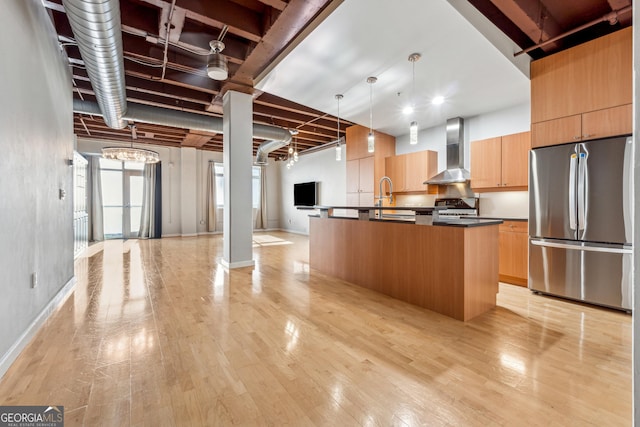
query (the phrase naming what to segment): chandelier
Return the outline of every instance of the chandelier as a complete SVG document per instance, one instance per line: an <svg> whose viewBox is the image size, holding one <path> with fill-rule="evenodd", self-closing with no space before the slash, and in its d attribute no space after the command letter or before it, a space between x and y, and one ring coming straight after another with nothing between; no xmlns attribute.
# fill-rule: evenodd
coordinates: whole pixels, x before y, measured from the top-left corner
<svg viewBox="0 0 640 427"><path fill-rule="evenodd" d="M129 127L131 130L131 140L130 147L106 147L102 149L102 157L106 159L142 163L155 163L159 162L159 154L154 151L141 148L133 148L133 141L136 137L136 129L135 124L130 124Z"/></svg>

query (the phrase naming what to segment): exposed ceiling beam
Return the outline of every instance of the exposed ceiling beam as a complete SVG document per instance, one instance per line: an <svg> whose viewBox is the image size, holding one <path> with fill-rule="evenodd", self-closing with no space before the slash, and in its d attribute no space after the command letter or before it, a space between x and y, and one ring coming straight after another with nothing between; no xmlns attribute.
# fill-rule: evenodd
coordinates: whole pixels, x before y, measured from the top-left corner
<svg viewBox="0 0 640 427"><path fill-rule="evenodd" d="M224 25L228 25L228 32L253 41L258 42L263 36L262 22L259 14L236 3L222 0L209 0L205 1L197 0L180 0L180 7L186 9L186 18L194 20L203 23L215 28L221 29Z"/></svg>
<svg viewBox="0 0 640 427"><path fill-rule="evenodd" d="M539 43L562 33L563 29L539 0L491 0L494 5L506 16L512 21L535 43ZM544 50L556 48L555 44L549 44Z"/></svg>
<svg viewBox="0 0 640 427"><path fill-rule="evenodd" d="M331 0L291 0L275 22L253 50L248 56L245 61L236 73L236 79L243 82L248 85L253 86L254 80L258 75L280 52L284 50L307 25Z"/></svg>
<svg viewBox="0 0 640 427"><path fill-rule="evenodd" d="M262 3L280 11L284 10L287 7L287 3L281 0L258 0Z"/></svg>

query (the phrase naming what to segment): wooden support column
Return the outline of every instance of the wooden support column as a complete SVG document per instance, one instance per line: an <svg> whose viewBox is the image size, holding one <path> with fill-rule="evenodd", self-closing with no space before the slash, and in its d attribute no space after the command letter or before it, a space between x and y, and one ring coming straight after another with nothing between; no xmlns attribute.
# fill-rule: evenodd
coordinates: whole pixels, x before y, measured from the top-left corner
<svg viewBox="0 0 640 427"><path fill-rule="evenodd" d="M252 174L253 156L252 95L231 91L227 91L223 98L223 151L224 173L224 193L223 258L220 263L227 268L235 268L252 266L256 263L252 258L252 235L253 229L252 216Z"/></svg>

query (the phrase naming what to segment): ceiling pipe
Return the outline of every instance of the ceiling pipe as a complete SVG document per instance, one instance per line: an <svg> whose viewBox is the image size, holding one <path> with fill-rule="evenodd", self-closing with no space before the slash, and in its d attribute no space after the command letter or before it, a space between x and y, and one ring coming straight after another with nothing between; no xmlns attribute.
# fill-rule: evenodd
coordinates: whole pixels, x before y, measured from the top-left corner
<svg viewBox="0 0 640 427"><path fill-rule="evenodd" d="M623 8L606 14L601 17L584 24L578 27L542 42L525 49L514 54L514 57L521 55L554 42L558 40L602 22L608 22L612 25L618 22L618 16L632 11L632 6L627 6Z"/></svg>
<svg viewBox="0 0 640 427"><path fill-rule="evenodd" d="M215 117L140 104L129 103L127 111L123 118L124 120L159 125L168 126L215 133L223 133L223 118ZM289 144L292 139L291 133L286 129L280 127L256 123L253 123L253 137L267 140L258 147L256 159L256 165L267 165L267 158L269 153ZM74 113L102 116L102 112L98 104L94 102L74 99L73 104Z"/></svg>
<svg viewBox="0 0 640 427"><path fill-rule="evenodd" d="M83 60L98 104L74 99L74 112L101 116L110 128L124 129L127 125L127 120L218 133L222 133L222 118L205 116L197 114L138 104L127 105L122 43L122 30L118 0L63 0L63 4ZM292 138L289 131L278 127L253 123L253 137L260 139L268 139L258 149L256 164L265 164L269 153L289 144ZM173 10L174 0L169 18L169 24ZM169 39L169 29L167 29L167 42Z"/></svg>
<svg viewBox="0 0 640 427"><path fill-rule="evenodd" d="M63 0L64 8L87 71L92 86L105 122L110 128L124 129L128 125L123 118L127 111L123 58L122 35L119 4L119 0Z"/></svg>

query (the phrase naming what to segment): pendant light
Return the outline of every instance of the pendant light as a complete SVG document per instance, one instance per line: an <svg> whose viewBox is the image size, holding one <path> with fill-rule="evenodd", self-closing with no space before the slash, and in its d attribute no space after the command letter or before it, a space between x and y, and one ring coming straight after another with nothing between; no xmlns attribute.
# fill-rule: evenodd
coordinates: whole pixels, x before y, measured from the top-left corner
<svg viewBox="0 0 640 427"><path fill-rule="evenodd" d="M340 124L340 100L344 98L342 94L336 94L335 97L337 100L338 105L337 114L337 139L336 152L335 157L336 161L341 161L342 147L341 147Z"/></svg>
<svg viewBox="0 0 640 427"><path fill-rule="evenodd" d="M370 86L370 127L367 141L368 143L368 152L373 153L375 149L375 139L373 131L372 122L372 115L373 93L373 86L377 81L377 77L368 77L366 81Z"/></svg>
<svg viewBox="0 0 640 427"><path fill-rule="evenodd" d="M102 149L102 157L106 159L124 161L128 162L147 163L152 164L160 161L159 155L157 152L141 148L134 148L133 143L134 139L137 139L136 125L132 123L128 125L131 134L130 147L106 147Z"/></svg>
<svg viewBox="0 0 640 427"><path fill-rule="evenodd" d="M421 54L417 53L412 53L407 59L412 63L412 86L411 103L411 107L412 111L415 111L415 62L421 58ZM416 120L410 122L409 143L412 145L416 145L418 141L418 124Z"/></svg>

